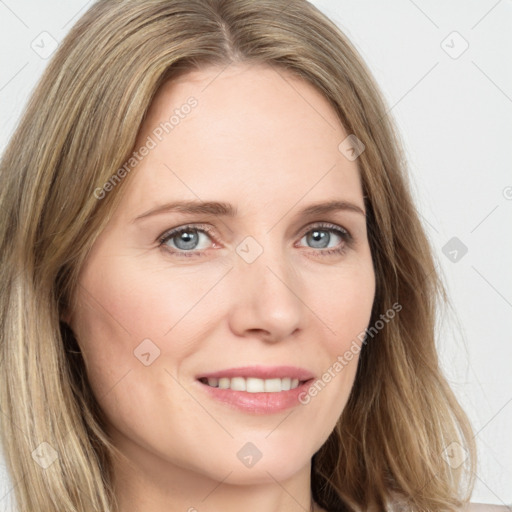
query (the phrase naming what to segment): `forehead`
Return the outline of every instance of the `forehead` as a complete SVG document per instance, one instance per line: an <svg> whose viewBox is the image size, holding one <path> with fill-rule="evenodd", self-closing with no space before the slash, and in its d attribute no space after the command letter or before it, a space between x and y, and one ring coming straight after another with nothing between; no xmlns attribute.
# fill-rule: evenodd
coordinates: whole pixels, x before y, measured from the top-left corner
<svg viewBox="0 0 512 512"><path fill-rule="evenodd" d="M337 147L348 136L330 103L314 86L284 70L262 65L232 65L226 68L213 67L191 72L163 85L155 97L139 133L135 149L150 144L155 147L137 164L128 195L132 207L142 202L149 207L160 200L179 199L226 200L233 203L235 198L241 199L241 203L256 204L297 201L307 193L313 201L327 194L331 197L338 191L343 199L352 200L362 196L357 162L346 159Z"/></svg>

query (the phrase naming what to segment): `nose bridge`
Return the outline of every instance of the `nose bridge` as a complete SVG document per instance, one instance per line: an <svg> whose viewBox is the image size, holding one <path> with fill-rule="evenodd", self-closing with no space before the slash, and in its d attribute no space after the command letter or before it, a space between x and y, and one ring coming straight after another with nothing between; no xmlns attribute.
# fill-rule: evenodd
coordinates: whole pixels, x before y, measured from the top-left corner
<svg viewBox="0 0 512 512"><path fill-rule="evenodd" d="M282 241L275 231L269 233L246 236L236 247L237 255L233 277L236 290L231 319L233 328L241 335L243 331L252 330L264 331L266 335L276 340L283 338L292 333L298 328L303 317L303 305L298 295L301 285L299 278L295 278L296 274L293 269L291 260Z"/></svg>
<svg viewBox="0 0 512 512"><path fill-rule="evenodd" d="M238 258L235 266L236 266L241 276L248 276L249 281L253 280L261 286L270 287L275 292L286 285L291 286L291 263L282 240L277 234L277 231L268 233L259 233L256 237L252 235L248 235L240 242L236 248Z"/></svg>

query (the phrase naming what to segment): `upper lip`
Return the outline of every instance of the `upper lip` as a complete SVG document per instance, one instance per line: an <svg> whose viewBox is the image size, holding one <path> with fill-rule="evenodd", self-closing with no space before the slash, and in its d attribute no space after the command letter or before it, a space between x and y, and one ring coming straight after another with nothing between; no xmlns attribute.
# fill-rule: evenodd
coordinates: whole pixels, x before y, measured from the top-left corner
<svg viewBox="0 0 512 512"><path fill-rule="evenodd" d="M301 381L306 381L315 377L311 372L303 368L292 366L284 366L246 366L242 367L225 369L213 372L201 374L197 376L197 379L210 378L214 378L253 377L262 379L283 378L287 377Z"/></svg>

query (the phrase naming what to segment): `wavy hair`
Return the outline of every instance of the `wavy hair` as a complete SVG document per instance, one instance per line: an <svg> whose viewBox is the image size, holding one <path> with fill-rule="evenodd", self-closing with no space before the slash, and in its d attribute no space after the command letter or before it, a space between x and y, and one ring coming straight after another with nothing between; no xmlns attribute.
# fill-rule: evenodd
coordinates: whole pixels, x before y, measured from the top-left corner
<svg viewBox="0 0 512 512"><path fill-rule="evenodd" d="M103 417L91 390L78 344L61 316L74 302L79 273L90 249L119 202L128 176L100 201L95 194L131 156L140 126L160 85L191 70L234 63L262 63L301 77L319 90L335 110L345 131L362 141L366 149L357 159L366 205L368 235L376 278L376 290L370 325L396 302L403 306L399 314L363 346L350 398L332 433L312 459L311 480L313 499L329 511L384 510L401 500L411 510L455 510L468 501L474 482L476 454L471 426L442 373L436 349L436 315L447 298L431 249L413 201L402 146L379 89L357 50L335 24L306 0L99 0L81 17L59 46L32 95L0 162L0 289L0 367L1 433L7 469L16 484L15 495L19 510L45 512L112 512L118 509L112 483L112 461L119 453L105 433ZM443 455L447 449L461 448L468 457L462 465L452 468ZM34 461L45 453L45 461L58 456L47 468Z"/></svg>

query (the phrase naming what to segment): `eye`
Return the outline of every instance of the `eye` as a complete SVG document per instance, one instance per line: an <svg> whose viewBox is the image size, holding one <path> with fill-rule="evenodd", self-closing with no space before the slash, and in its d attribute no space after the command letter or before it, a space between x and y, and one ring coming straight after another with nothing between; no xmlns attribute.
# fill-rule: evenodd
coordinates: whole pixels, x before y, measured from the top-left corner
<svg viewBox="0 0 512 512"><path fill-rule="evenodd" d="M311 228L304 234L301 240L306 240L312 249L321 249L316 252L323 256L333 254L341 254L345 252L347 248L352 242L352 237L348 231L341 227L332 224L322 223ZM341 246L339 241L333 245L329 245L332 241L336 242L336 239L341 240Z"/></svg>
<svg viewBox="0 0 512 512"><path fill-rule="evenodd" d="M211 230L208 226L202 226L199 228L196 226L184 226L172 230L164 234L159 240L160 246L164 246L173 254L187 256L202 255L196 251L200 251L205 249L208 247L204 247L205 239L211 238L209 234ZM172 244L167 244L172 241Z"/></svg>
<svg viewBox="0 0 512 512"><path fill-rule="evenodd" d="M207 225L186 225L167 232L162 235L159 239L159 245L169 252L174 256L181 257L186 257L205 256L205 251L208 247L208 240L212 240L212 228ZM305 240L309 244L311 249L319 249L313 252L319 255L324 256L338 254L343 254L352 243L353 239L349 232L343 228L334 224L322 223L309 228L308 231L304 232L300 240ZM334 245L329 245L334 241Z"/></svg>

